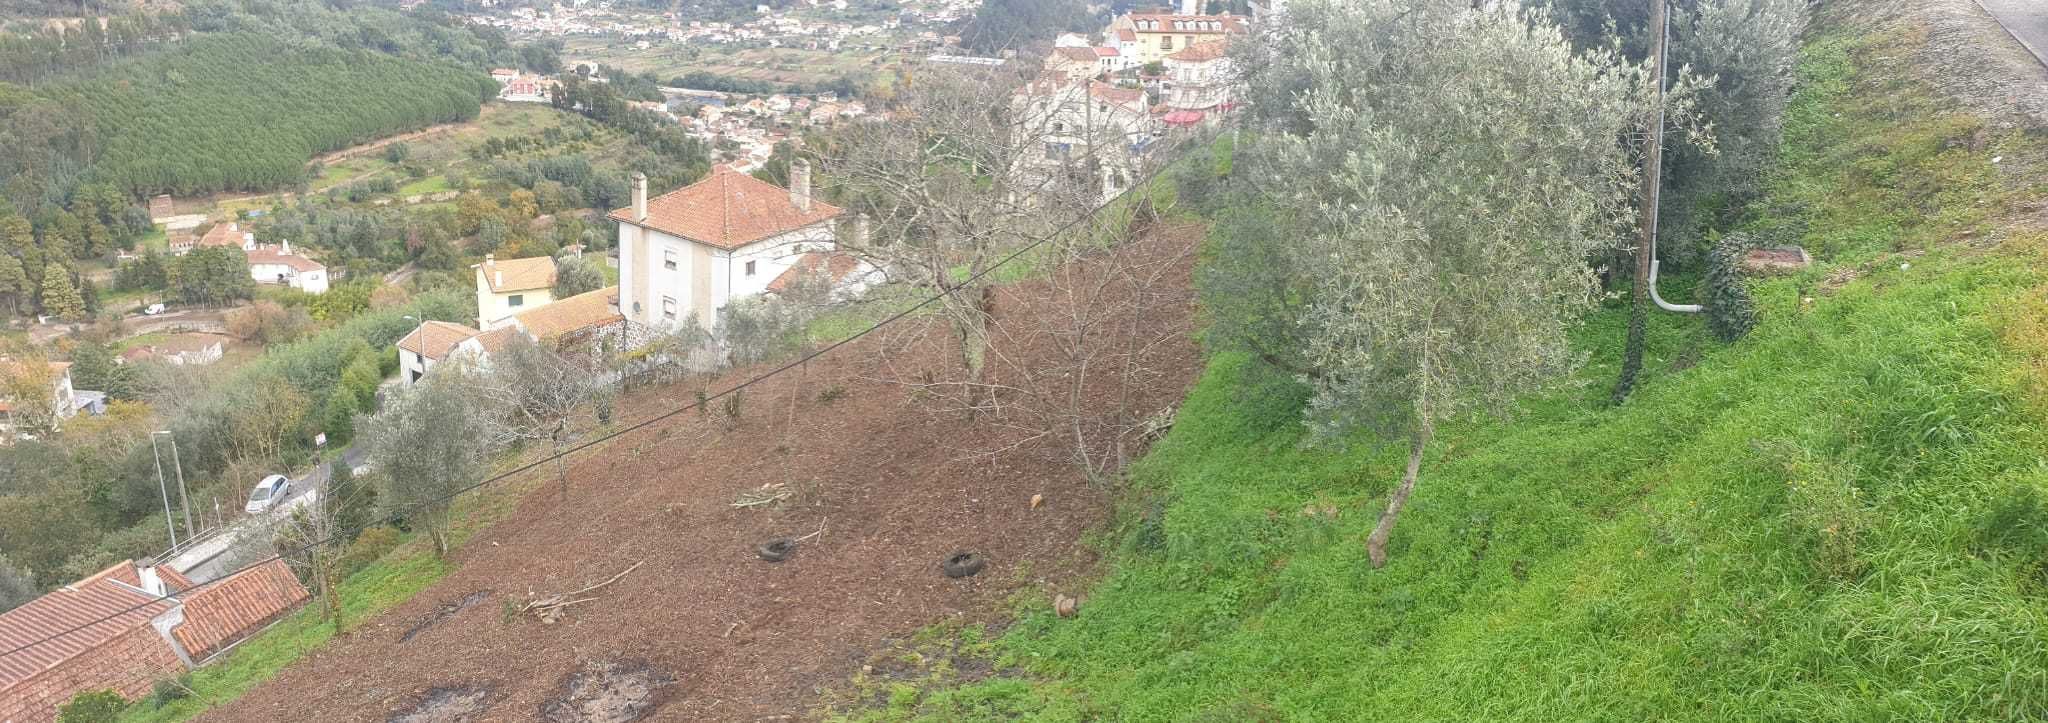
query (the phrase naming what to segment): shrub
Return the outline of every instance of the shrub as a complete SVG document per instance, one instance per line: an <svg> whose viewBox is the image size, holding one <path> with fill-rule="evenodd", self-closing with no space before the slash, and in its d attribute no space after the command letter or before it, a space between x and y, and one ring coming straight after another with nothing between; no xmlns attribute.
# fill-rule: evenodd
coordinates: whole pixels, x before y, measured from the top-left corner
<svg viewBox="0 0 2048 723"><path fill-rule="evenodd" d="M388 525L380 525L363 531L336 562L336 573L338 579L344 580L372 564L397 547L400 541L400 534L398 530Z"/></svg>
<svg viewBox="0 0 2048 723"><path fill-rule="evenodd" d="M188 697L192 692L189 673L170 678L160 679L155 682L149 695L144 698L144 704L153 709L160 708L173 702Z"/></svg>
<svg viewBox="0 0 2048 723"><path fill-rule="evenodd" d="M114 723L127 706L127 701L113 691L104 689L79 693L59 709L58 723Z"/></svg>

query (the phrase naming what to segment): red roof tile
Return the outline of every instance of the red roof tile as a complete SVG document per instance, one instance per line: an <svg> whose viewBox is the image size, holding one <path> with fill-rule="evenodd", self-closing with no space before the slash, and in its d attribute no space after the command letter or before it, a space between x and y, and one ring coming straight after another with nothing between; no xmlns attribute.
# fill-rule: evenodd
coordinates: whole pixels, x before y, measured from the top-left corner
<svg viewBox="0 0 2048 723"><path fill-rule="evenodd" d="M841 208L813 199L809 211L800 210L791 199L787 189L720 166L707 179L648 201L648 217L643 221L635 221L632 208L616 209L607 218L641 226L727 250L737 249L759 240L826 221L840 214Z"/></svg>
<svg viewBox="0 0 2048 723"><path fill-rule="evenodd" d="M398 348L413 352L426 359L441 360L461 342L477 335L479 331L466 326L449 322L429 320L423 323L397 343Z"/></svg>
<svg viewBox="0 0 2048 723"><path fill-rule="evenodd" d="M808 252L801 255L792 266L773 280L765 287L768 292L780 293L786 290L804 276L819 273L822 266L831 284L836 285L859 268L859 259L851 254L843 253Z"/></svg>
<svg viewBox="0 0 2048 723"><path fill-rule="evenodd" d="M172 603L155 598L130 587L140 585L133 561L124 562L0 614L0 651L10 651L0 657L0 691L77 656L131 630L172 607Z"/></svg>
<svg viewBox="0 0 2048 723"><path fill-rule="evenodd" d="M1214 60L1223 57L1227 54L1228 42L1221 40L1198 43L1165 57L1172 60L1184 62L1202 62Z"/></svg>
<svg viewBox="0 0 2048 723"><path fill-rule="evenodd" d="M236 641L307 599L310 594L281 559L273 559L209 584L184 598L184 623L172 629L172 634L195 660L201 659Z"/></svg>

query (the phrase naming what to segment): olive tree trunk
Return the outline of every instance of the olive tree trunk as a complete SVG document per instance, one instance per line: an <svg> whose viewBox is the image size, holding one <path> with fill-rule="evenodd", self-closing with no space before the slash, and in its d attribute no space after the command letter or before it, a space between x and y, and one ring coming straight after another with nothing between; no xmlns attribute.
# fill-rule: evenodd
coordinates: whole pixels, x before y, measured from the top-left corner
<svg viewBox="0 0 2048 723"><path fill-rule="evenodd" d="M1394 525L1416 485L1424 452L1433 434L1433 425L1425 423L1417 431L1411 441L1411 449L1404 477L1392 493L1387 508L1380 517L1374 529L1368 538L1367 545L1372 566L1377 569L1383 567L1387 559L1386 548Z"/></svg>

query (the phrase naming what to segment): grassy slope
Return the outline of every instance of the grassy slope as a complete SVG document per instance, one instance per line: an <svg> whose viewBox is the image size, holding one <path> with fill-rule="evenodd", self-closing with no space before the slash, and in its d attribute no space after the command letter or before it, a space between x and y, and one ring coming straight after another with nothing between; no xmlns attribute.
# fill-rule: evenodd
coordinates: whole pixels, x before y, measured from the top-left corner
<svg viewBox="0 0 2048 723"><path fill-rule="evenodd" d="M1071 621L1035 606L995 648L1018 674L965 685L895 686L873 718L1084 720L1871 719L2048 718L2048 543L2022 543L2021 525L1992 525L1993 511L2048 488L2040 378L2048 352L2039 237L2019 236L1988 252L1955 242L1988 236L2012 202L2048 194L2002 182L1989 158L2039 155L2048 142L1988 133L1978 121L1950 114L1898 66L1919 40L1896 34L1818 37L1802 61L1802 90L1789 117L1787 162L1761 226L1791 229L1824 261L1818 270L1761 284L1764 325L1733 347L1706 342L1695 319L1658 315L1651 348L1653 375L1625 408L1602 404L1626 318L1618 307L1595 314L1579 337L1594 357L1573 388L1533 402L1515 424L1471 423L1444 431L1394 539L1392 564L1372 572L1361 543L1398 472L1400 449L1301 450L1296 393L1249 376L1242 359L1218 357L1185 404L1174 433L1132 471L1141 496L1113 538L1112 568ZM1827 278L1848 268L1861 277L1836 290ZM1334 505L1335 519L1302 513L1308 505ZM2048 534L2048 514L2030 521Z"/></svg>

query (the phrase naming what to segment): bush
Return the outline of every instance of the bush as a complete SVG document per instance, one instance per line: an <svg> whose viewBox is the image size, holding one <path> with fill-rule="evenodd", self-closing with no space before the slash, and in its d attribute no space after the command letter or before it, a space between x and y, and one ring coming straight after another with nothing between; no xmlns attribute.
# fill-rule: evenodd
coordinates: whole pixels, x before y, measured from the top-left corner
<svg viewBox="0 0 2048 723"><path fill-rule="evenodd" d="M127 706L127 701L112 690L97 690L79 693L59 709L58 723L114 723Z"/></svg>
<svg viewBox="0 0 2048 723"><path fill-rule="evenodd" d="M192 692L189 673L170 678L160 679L155 682L150 693L143 701L147 706L153 709L161 708L170 703L190 696Z"/></svg>
<svg viewBox="0 0 2048 723"><path fill-rule="evenodd" d="M363 531L336 562L336 575L338 580L344 580L374 563L397 547L400 541L400 534L398 530L388 525L379 525Z"/></svg>

